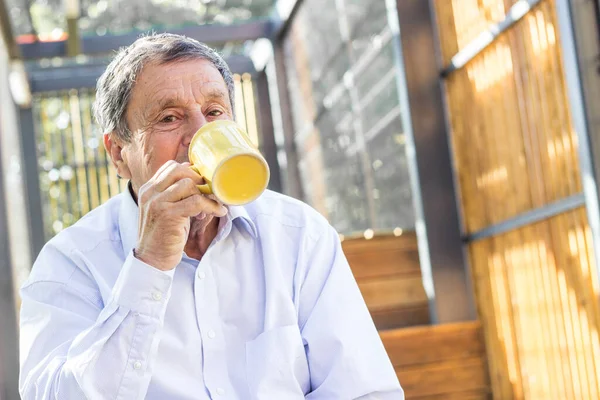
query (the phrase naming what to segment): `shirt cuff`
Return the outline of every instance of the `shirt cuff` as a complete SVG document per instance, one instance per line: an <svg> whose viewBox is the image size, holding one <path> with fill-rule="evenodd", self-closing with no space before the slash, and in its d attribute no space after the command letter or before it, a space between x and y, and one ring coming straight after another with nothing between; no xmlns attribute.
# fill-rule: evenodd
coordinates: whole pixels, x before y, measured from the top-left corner
<svg viewBox="0 0 600 400"><path fill-rule="evenodd" d="M154 317L161 317L166 309L166 305L170 296L173 278L176 269L168 271L162 271L155 268L134 257L132 250L127 257L115 284L113 288L112 296L113 300L118 306L127 308L136 312Z"/></svg>

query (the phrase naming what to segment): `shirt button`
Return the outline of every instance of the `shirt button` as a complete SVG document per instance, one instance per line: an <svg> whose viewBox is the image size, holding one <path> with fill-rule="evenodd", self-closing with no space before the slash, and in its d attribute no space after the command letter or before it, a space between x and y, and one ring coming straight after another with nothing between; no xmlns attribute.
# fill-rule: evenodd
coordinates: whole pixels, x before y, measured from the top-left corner
<svg viewBox="0 0 600 400"><path fill-rule="evenodd" d="M155 301L159 301L162 300L163 296L162 293L158 292L154 292L153 294L152 292L152 297Z"/></svg>
<svg viewBox="0 0 600 400"><path fill-rule="evenodd" d="M217 394L219 395L223 395L225 394L225 390L222 388L220 387L216 389Z"/></svg>
<svg viewBox="0 0 600 400"><path fill-rule="evenodd" d="M200 280L204 279L206 276L205 272L201 271L198 271L197 275Z"/></svg>
<svg viewBox="0 0 600 400"><path fill-rule="evenodd" d="M142 365L143 364L139 361L135 361L137 362L134 362L133 367L136 371L137 370L141 369Z"/></svg>
<svg viewBox="0 0 600 400"><path fill-rule="evenodd" d="M214 339L216 336L216 334L214 330L209 330L208 332L208 336L210 339Z"/></svg>

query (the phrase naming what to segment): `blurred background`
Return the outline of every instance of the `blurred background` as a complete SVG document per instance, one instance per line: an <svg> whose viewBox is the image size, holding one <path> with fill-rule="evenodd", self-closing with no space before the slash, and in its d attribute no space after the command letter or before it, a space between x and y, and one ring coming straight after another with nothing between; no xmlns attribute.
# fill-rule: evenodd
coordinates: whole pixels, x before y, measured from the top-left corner
<svg viewBox="0 0 600 400"><path fill-rule="evenodd" d="M598 178L600 171L600 0L63 0L0 0L0 353L0 400L18 399L18 291L45 242L123 189L126 182L118 180L103 148L101 133L91 114L95 83L117 49L149 31L183 33L215 47L224 57L235 74L237 117L266 157L272 170L271 189L303 200L323 214L340 233L340 240L408 399L600 399L599 275L600 229Z"/></svg>

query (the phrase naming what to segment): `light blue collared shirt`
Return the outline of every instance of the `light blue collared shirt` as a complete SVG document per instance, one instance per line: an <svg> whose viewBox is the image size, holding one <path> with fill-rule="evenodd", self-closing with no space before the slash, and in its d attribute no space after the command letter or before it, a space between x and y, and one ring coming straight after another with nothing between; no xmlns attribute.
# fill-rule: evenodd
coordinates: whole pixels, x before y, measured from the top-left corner
<svg viewBox="0 0 600 400"><path fill-rule="evenodd" d="M341 249L337 234L321 215L304 204L279 194L267 192L258 200L244 207L230 207L228 215L221 219L217 236L200 262L184 255L176 269L165 273L138 260L131 254L137 240L138 208L130 193L126 192L115 197L51 240L40 253L29 278L21 290L20 347L21 362L20 391L23 399L93 400L108 399L242 399L292 400L297 399L404 399L403 392Z"/></svg>

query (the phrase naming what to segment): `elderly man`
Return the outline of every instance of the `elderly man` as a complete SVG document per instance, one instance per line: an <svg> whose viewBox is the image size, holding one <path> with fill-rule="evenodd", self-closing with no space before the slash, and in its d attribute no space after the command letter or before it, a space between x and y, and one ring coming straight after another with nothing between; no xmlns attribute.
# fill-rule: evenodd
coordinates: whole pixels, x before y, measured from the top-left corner
<svg viewBox="0 0 600 400"><path fill-rule="evenodd" d="M22 291L20 391L23 399L277 399L404 399L402 390L345 259L336 232L311 208L285 196L268 191L248 206L227 207L201 194L196 186L203 179L189 168L187 152L192 135L207 122L233 118L233 78L226 64L213 50L194 40L169 33L140 38L117 55L98 82L95 115L105 134L104 144L119 175L129 180L129 190L112 199L51 240L42 250Z"/></svg>

